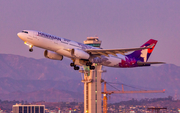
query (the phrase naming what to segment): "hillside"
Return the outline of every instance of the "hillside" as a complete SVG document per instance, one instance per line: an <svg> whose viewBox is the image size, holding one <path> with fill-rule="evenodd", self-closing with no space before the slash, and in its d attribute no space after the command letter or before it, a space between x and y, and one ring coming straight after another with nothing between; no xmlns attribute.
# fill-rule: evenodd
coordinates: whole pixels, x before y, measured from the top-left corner
<svg viewBox="0 0 180 113"><path fill-rule="evenodd" d="M0 96L3 101L4 99L11 100L22 100L22 99L30 101L46 100L49 101L56 101L55 96L52 95L58 95L63 98L75 98L83 101L83 83L81 83L81 76L79 72L74 70L69 66L70 60L65 59L62 61L58 61L46 59L38 59L28 58L16 55L4 54L0 54ZM135 98L144 98L151 97L149 98L159 97L163 97L172 96L176 99L180 98L179 94L180 84L179 82L180 78L180 67L172 64L163 64L165 65L148 67L132 68L129 69L125 68L112 68L104 67L107 71L107 73L102 73L102 78L108 82L117 83L112 85L120 90L121 90L121 83L125 84L124 87L125 90L160 90L165 89L167 93L159 94L126 94L121 95L117 94L111 96L111 102L115 102L128 99ZM116 90L107 86L108 90ZM132 87L126 87L130 85ZM48 94L47 92L52 92Z"/></svg>

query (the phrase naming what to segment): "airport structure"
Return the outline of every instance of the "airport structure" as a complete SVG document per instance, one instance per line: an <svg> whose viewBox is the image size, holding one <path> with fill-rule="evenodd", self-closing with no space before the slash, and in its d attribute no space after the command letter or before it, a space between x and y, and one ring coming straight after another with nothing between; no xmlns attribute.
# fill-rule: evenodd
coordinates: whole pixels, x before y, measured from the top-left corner
<svg viewBox="0 0 180 113"><path fill-rule="evenodd" d="M84 113L101 113L102 111L102 109L101 104L102 104L101 99L101 73L105 71L102 70L102 65L96 64L94 62L93 66L95 66L95 70L90 70L88 66L84 66L83 69L79 70L79 72L85 74L83 75L83 79L82 81L84 84ZM84 44L90 45L96 47L100 47L101 43L101 41L97 39L99 38L97 37L87 37L87 40L84 41Z"/></svg>
<svg viewBox="0 0 180 113"><path fill-rule="evenodd" d="M45 105L25 105L17 104L12 106L14 107L11 109L13 109L13 113L45 113Z"/></svg>

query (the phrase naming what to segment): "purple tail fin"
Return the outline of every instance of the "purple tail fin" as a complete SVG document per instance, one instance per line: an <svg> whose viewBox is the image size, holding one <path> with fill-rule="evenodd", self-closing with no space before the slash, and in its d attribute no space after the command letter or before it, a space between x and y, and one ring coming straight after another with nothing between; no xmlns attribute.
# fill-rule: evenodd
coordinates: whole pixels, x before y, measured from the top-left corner
<svg viewBox="0 0 180 113"><path fill-rule="evenodd" d="M146 42L146 43L141 46L142 47L146 47L150 45L154 44L152 48L140 50L135 51L132 53L128 55L125 55L130 58L134 58L138 61L144 62L148 62L147 61L151 54L157 42L157 40L151 39L150 40Z"/></svg>

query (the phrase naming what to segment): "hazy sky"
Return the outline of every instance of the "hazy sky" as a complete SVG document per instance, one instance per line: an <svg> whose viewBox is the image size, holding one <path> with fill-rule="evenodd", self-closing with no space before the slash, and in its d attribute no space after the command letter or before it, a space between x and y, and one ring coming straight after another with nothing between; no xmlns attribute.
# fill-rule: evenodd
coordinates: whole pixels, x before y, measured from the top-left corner
<svg viewBox="0 0 180 113"><path fill-rule="evenodd" d="M44 58L43 54L44 50L34 47L34 51L30 53L27 46L22 43L24 42L17 37L17 32L27 29L38 30L61 37L66 38L77 41L82 42L89 36L98 36L101 41L102 39L102 47L107 49L108 48L122 48L139 47L151 38L159 40L149 60L150 61L163 61L168 63L172 63L180 66L180 44L180 0L31 0L33 1L27 0L1 0L0 3L0 53L12 54L36 58Z"/></svg>

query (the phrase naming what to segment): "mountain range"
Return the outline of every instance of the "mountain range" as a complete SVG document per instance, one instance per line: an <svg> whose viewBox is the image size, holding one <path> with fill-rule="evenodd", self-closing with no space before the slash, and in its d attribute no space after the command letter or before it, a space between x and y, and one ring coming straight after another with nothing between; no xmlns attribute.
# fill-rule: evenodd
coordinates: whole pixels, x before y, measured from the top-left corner
<svg viewBox="0 0 180 113"><path fill-rule="evenodd" d="M8 54L0 54L0 100L26 100L30 102L35 101L40 101L42 100L51 102L64 101L83 101L83 83L81 82L82 78L80 73L69 66L72 60L67 59L63 59L63 61L59 61L47 59L46 58L40 59L29 58L21 56ZM111 102L117 102L123 100L134 98L140 99L143 98L152 98L172 96L175 100L180 98L180 90L179 92L180 86L180 67L173 64L166 64L158 66L143 67L137 68L116 68L102 67L108 72L102 74L102 79L108 82L107 87L108 90L121 90L121 85L124 84L124 90L160 90L165 89L166 91L165 93L145 94L115 94L111 95ZM111 88L112 85L115 89ZM103 84L102 87L103 90Z"/></svg>

